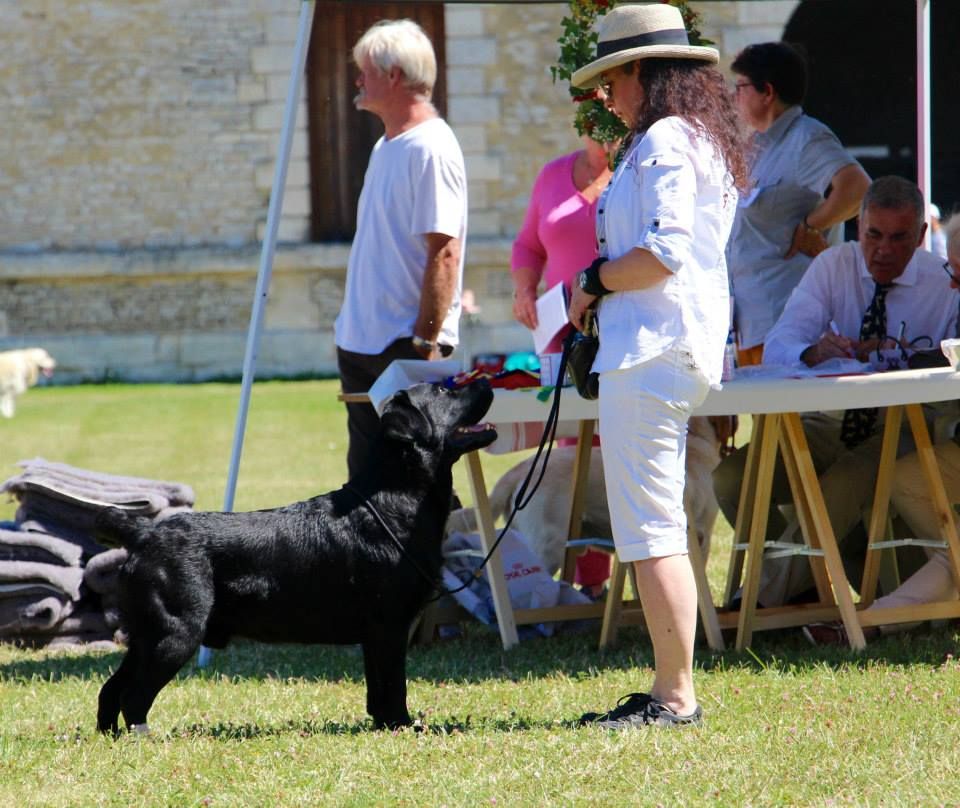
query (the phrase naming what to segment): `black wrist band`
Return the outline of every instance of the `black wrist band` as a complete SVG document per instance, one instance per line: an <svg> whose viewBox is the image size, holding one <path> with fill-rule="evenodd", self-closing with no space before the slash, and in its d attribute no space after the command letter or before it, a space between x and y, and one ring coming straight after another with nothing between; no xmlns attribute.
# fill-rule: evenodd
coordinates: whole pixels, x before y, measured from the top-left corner
<svg viewBox="0 0 960 808"><path fill-rule="evenodd" d="M601 280L599 271L601 266L609 260L604 257L599 257L593 261L589 267L585 269L580 273L579 286L586 293L597 297L601 297L614 291L604 286Z"/></svg>

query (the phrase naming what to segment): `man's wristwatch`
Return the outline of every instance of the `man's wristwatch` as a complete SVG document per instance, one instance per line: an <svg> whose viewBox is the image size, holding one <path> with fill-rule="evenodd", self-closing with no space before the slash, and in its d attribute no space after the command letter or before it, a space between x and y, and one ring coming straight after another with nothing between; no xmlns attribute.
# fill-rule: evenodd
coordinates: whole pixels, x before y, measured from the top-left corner
<svg viewBox="0 0 960 808"><path fill-rule="evenodd" d="M604 286L600 278L599 269L608 259L604 257L599 257L593 261L589 267L581 271L577 276L577 282L580 289L586 293L596 297L601 297L613 291Z"/></svg>
<svg viewBox="0 0 960 808"><path fill-rule="evenodd" d="M414 348L420 350L424 350L430 354L436 347L436 343L432 341L423 338L417 335L413 335L411 339Z"/></svg>

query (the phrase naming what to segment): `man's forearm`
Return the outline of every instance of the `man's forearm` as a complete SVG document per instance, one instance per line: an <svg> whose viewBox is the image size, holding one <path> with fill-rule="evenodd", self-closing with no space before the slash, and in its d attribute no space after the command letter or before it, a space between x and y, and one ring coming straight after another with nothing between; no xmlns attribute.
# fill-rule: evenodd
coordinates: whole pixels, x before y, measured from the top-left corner
<svg viewBox="0 0 960 808"><path fill-rule="evenodd" d="M414 335L435 343L444 319L448 311L458 284L461 247L459 239L439 234L428 234L426 238L428 247L428 252L417 320L414 329Z"/></svg>

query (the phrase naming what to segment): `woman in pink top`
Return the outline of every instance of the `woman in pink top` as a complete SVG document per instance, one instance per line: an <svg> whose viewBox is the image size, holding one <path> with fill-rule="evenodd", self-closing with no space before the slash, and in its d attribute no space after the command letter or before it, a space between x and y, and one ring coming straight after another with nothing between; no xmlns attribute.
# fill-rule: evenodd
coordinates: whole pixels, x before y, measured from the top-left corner
<svg viewBox="0 0 960 808"><path fill-rule="evenodd" d="M615 149L617 144L601 144L584 135L582 149L549 162L541 170L535 181L523 224L513 244L511 264L515 289L514 294L513 314L520 323L531 329L537 326L536 302L538 287L542 281L546 290L562 282L569 289L573 276L597 257L595 222L597 201L610 179L609 150ZM560 352L565 329L554 337L547 349L551 352Z"/></svg>

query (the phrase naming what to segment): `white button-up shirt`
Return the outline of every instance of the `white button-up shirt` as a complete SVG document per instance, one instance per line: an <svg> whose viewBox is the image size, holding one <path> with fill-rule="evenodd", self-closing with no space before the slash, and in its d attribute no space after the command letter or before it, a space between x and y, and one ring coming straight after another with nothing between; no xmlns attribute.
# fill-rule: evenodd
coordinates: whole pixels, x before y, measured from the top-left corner
<svg viewBox="0 0 960 808"><path fill-rule="evenodd" d="M856 340L859 336L863 316L874 295L875 282L869 272L859 242L848 242L826 250L816 257L787 302L783 313L767 337L763 358L763 364L795 365L806 348L818 342L833 321L843 336ZM895 279L885 298L888 334L895 337L899 334L900 324L904 323L904 339L908 342L928 336L936 349L941 339L955 336L960 296L950 285L941 260L926 250L917 249L901 276Z"/></svg>
<svg viewBox="0 0 960 808"><path fill-rule="evenodd" d="M730 320L728 282L724 252L736 208L737 194L724 161L714 147L678 116L657 120L642 137L637 138L613 175L598 207L597 230L600 254L615 259L638 247L651 251L672 275L648 289L612 293L602 298L599 308L600 347L593 368L597 373L629 367L656 358L682 339L689 346L695 362L713 386L720 381L723 351Z"/></svg>

